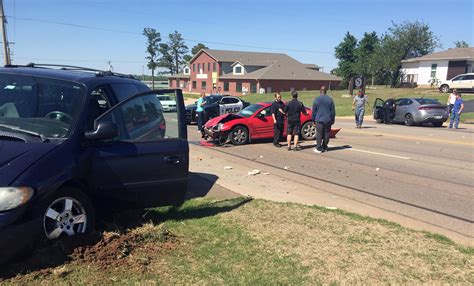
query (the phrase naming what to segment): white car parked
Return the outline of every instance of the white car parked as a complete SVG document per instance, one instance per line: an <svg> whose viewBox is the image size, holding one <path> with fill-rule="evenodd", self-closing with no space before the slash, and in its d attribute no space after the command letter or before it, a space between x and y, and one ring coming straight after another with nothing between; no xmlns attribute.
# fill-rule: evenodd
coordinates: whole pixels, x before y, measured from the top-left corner
<svg viewBox="0 0 474 286"><path fill-rule="evenodd" d="M168 96L162 95L158 95L160 96L157 96L160 101L163 108L163 111L168 112L176 111L176 101L172 98Z"/></svg>
<svg viewBox="0 0 474 286"><path fill-rule="evenodd" d="M452 89L456 89L459 91L474 91L474 73L466 73L468 74L463 74L456 76L450 80L442 81L440 84L440 88L439 88L441 92L446 93L450 92Z"/></svg>

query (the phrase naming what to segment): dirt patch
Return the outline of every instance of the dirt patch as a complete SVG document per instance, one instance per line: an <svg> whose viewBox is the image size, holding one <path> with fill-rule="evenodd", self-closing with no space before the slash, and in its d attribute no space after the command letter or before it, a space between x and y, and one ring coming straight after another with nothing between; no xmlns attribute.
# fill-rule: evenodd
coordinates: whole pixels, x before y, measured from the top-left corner
<svg viewBox="0 0 474 286"><path fill-rule="evenodd" d="M151 262L152 256L146 254L153 254L153 256L162 251L175 248L178 243L178 238L163 226L150 223L123 233L111 232L96 232L92 234L63 239L51 242L45 242L40 245L34 251L28 258L20 263L11 265L0 277L0 282L5 279L20 275L32 275L35 277L44 277L51 274L56 275L67 275L66 264L87 264L99 270L105 270L111 268L122 268L132 269L137 272L145 270L147 265Z"/></svg>

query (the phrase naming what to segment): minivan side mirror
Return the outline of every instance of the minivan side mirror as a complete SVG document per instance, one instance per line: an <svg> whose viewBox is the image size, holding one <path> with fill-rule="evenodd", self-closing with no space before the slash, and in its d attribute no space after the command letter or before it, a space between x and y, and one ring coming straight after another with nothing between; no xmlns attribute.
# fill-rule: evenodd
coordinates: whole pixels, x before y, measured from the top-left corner
<svg viewBox="0 0 474 286"><path fill-rule="evenodd" d="M118 133L118 129L116 124L111 122L99 122L97 126L94 131L87 131L85 134L85 138L89 140L104 140L111 139L119 135Z"/></svg>

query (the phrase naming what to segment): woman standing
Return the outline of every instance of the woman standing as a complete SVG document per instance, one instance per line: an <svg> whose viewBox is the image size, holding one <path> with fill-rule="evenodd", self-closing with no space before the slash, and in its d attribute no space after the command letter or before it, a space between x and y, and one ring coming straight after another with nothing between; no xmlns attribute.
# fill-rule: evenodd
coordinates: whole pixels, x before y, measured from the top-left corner
<svg viewBox="0 0 474 286"><path fill-rule="evenodd" d="M202 127L204 118L204 110L203 106L205 105L205 91L202 91L200 95L200 97L197 102L197 110L196 108L197 122L198 131L199 133L202 131Z"/></svg>

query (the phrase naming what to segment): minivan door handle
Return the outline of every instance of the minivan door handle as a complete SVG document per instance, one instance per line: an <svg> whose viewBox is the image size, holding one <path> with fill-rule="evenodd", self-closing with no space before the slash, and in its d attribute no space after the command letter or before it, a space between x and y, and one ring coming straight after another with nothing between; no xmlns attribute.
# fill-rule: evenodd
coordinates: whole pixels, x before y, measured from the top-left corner
<svg viewBox="0 0 474 286"><path fill-rule="evenodd" d="M164 157L164 159L167 163L174 164L178 164L182 162L183 158L184 157L174 156L168 156Z"/></svg>

